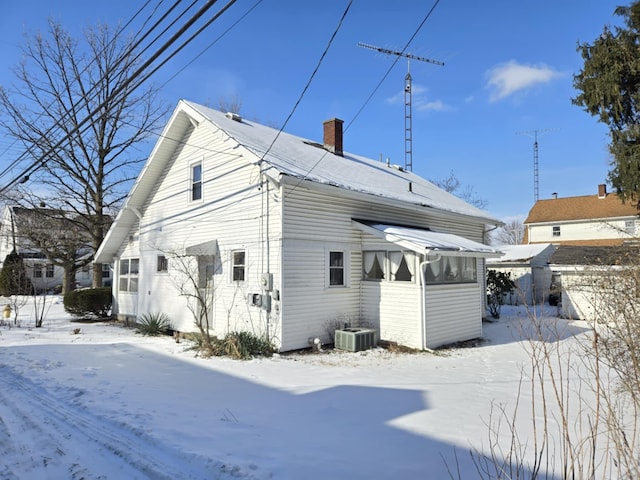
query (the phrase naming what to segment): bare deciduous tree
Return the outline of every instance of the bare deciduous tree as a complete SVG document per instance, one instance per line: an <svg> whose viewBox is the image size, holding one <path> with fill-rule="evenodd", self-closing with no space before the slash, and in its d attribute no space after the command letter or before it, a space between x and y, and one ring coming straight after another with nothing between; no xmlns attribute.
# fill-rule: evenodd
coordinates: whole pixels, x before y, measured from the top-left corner
<svg viewBox="0 0 640 480"><path fill-rule="evenodd" d="M241 113L242 106L242 102L241 98L236 95L234 95L229 98L219 98L219 110L223 112L229 112L237 114Z"/></svg>
<svg viewBox="0 0 640 480"><path fill-rule="evenodd" d="M609 254L601 257L599 264L583 267L563 283L563 301L571 301L581 305L585 318L575 326L561 318L555 319L539 315L538 306L529 306L529 317L521 323L531 364L524 367L516 404L509 412L504 406L498 406L489 422L489 453L474 450L472 454L481 478L543 478L576 479L640 478L640 324L640 248L609 249ZM532 423L524 428L523 419Z"/></svg>
<svg viewBox="0 0 640 480"><path fill-rule="evenodd" d="M25 38L22 62L15 68L16 84L10 88L0 87L0 123L10 136L21 142L36 173L31 174L31 179L40 181L22 197L28 206L36 206L43 200L49 207L76 213L69 221L77 222L77 228L86 230L94 252L103 240L111 218L120 206L145 157L138 149L149 137L169 110L158 103L155 88L150 86L140 91L135 90L131 77L140 62L134 48L134 39L125 37L122 32L101 24L86 29L82 41L78 41L58 23L50 20L47 34L37 33ZM101 265L95 265L93 275L94 286L101 285Z"/></svg>
<svg viewBox="0 0 640 480"><path fill-rule="evenodd" d="M30 249L43 254L53 265L62 267L64 273L62 280L62 293L65 294L74 289L76 272L91 261L92 246L91 237L86 233L90 225L86 225L82 218L75 218L76 214L58 210L40 208L36 209L14 208L12 217L16 234L14 241L19 244L22 250Z"/></svg>
<svg viewBox="0 0 640 480"><path fill-rule="evenodd" d="M478 208L483 209L487 207L488 203L486 199L480 197L472 185L462 186L460 181L452 169L448 177L441 179L430 179L431 182L440 188L462 199L468 203Z"/></svg>
<svg viewBox="0 0 640 480"><path fill-rule="evenodd" d="M524 224L518 219L513 219L506 222L503 226L498 228L494 233L492 237L494 243L500 245L517 245L522 244L524 237Z"/></svg>

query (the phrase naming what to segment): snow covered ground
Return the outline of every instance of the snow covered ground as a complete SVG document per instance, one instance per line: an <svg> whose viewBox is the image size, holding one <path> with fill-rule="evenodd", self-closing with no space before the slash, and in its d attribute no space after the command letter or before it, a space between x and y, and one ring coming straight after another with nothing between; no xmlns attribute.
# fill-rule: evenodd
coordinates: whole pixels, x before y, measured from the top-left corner
<svg viewBox="0 0 640 480"><path fill-rule="evenodd" d="M445 350L437 353L399 354L380 349L356 353L335 352L286 355L248 361L196 358L188 343L175 343L171 337L147 337L109 323L74 323L64 311L59 297L50 297L52 304L42 328L33 328L33 314L23 307L20 327L0 326L0 479L324 479L451 478L478 478L469 448L485 449L489 441L488 424L493 405L513 407L523 367L529 361L520 336L528 320L523 309L504 306L501 321L484 325L485 340L475 346ZM581 324L554 318L555 309L544 313L553 322L575 334ZM560 342L574 341L568 333Z"/></svg>

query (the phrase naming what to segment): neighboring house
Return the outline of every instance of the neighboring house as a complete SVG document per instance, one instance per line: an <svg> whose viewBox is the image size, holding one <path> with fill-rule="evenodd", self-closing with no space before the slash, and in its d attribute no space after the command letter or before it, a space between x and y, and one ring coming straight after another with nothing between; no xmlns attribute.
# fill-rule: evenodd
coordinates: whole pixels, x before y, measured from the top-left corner
<svg viewBox="0 0 640 480"><path fill-rule="evenodd" d="M550 199L538 200L534 205L524 223L525 227L525 244L544 243L552 243L558 245L604 246L621 245L627 241L634 240L638 237L638 211L634 205L629 203L624 204L616 194L607 193L605 184L599 184L597 195L593 195L559 198L555 195Z"/></svg>
<svg viewBox="0 0 640 480"><path fill-rule="evenodd" d="M525 244L551 243L559 247L550 260L551 278L550 285L551 289L550 304L560 306L563 316L586 319L593 316L592 307L594 300L592 293L586 294L582 283L596 268L607 268L601 262L603 258L611 258L624 246L636 244L640 232L638 228L638 211L634 204L622 202L616 194L608 193L605 184L599 184L597 194L593 195L559 198L540 200L535 203L525 222Z"/></svg>
<svg viewBox="0 0 640 480"><path fill-rule="evenodd" d="M213 298L209 321L216 336L237 330L249 330L272 339L281 351L306 348L315 337L330 343L334 327L366 325L376 330L378 338L421 349L481 337L485 295L485 258L501 254L483 243L488 225L501 225L500 221L403 168L343 152L342 120L334 119L324 123L324 143L305 140L241 118L238 114L226 114L190 102L180 101L96 255L96 262L115 264L113 313L122 319L133 319L145 313L167 313L175 330L190 331L195 329L187 297L178 287L186 281L176 262L185 256L193 259L192 276L202 291L210 291Z"/></svg>
<svg viewBox="0 0 640 480"><path fill-rule="evenodd" d="M65 229L66 221L54 210L26 208L17 206L6 206L3 212L0 227L0 267L8 254L15 249L23 259L27 274L37 292L58 291L63 283L64 269L50 260L42 249L37 246L33 240L35 238L43 239L51 243L52 249L61 248L71 235L71 228ZM86 287L92 285L92 277L90 273L91 264L76 271L74 280L76 287ZM79 258L90 253L82 246L76 253ZM109 274L108 283L110 278L110 270Z"/></svg>
<svg viewBox="0 0 640 480"><path fill-rule="evenodd" d="M531 305L544 303L548 299L552 277L552 272L549 266L549 259L558 247L548 243L546 244L516 245L503 245L496 248L505 254L501 258L487 260L487 268L510 274L511 278L517 284L517 289L505 298L507 304L514 305L522 304Z"/></svg>
<svg viewBox="0 0 640 480"><path fill-rule="evenodd" d="M603 288L598 286L599 282L608 281L617 276L616 269L623 268L628 259L637 266L638 251L637 246L625 245L621 246L559 246L549 260L550 267L553 272L553 285L561 292L561 300L558 305L561 316L566 318L579 319L590 321L603 320L602 314L603 310L599 304L603 299Z"/></svg>

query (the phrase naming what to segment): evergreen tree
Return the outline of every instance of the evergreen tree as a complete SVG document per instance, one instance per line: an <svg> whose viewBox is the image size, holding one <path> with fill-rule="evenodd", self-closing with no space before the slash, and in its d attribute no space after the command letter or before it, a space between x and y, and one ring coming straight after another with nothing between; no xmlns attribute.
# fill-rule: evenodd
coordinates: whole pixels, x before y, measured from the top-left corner
<svg viewBox="0 0 640 480"><path fill-rule="evenodd" d="M574 86L580 93L572 100L573 104L583 107L590 114L609 127L611 141L609 148L612 155L611 166L608 177L610 182L623 202L633 202L640 209L640 13L640 0L627 7L618 7L614 13L624 19L624 27L605 27L602 35L590 43L579 44L578 49L584 60L584 67L574 78Z"/></svg>
<svg viewBox="0 0 640 480"><path fill-rule="evenodd" d="M22 257L14 249L5 259L0 274L0 294L4 296L19 295L31 295L33 292L33 287L27 275Z"/></svg>

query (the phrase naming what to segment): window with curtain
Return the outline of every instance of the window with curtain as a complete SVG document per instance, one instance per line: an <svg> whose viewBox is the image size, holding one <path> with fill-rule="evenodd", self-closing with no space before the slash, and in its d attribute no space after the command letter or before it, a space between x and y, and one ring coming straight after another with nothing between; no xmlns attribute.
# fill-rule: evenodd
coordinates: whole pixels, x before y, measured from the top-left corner
<svg viewBox="0 0 640 480"><path fill-rule="evenodd" d="M436 261L431 261L426 266L426 280L427 284L458 283L473 283L477 281L477 265L475 257L462 257L442 256Z"/></svg>
<svg viewBox="0 0 640 480"><path fill-rule="evenodd" d="M415 270L415 256L412 252L404 251L394 251L389 252L390 276L390 281L397 281L410 282L414 280Z"/></svg>
<svg viewBox="0 0 640 480"><path fill-rule="evenodd" d="M366 280L379 281L385 279L385 268L386 252L382 251L363 251L363 278Z"/></svg>

